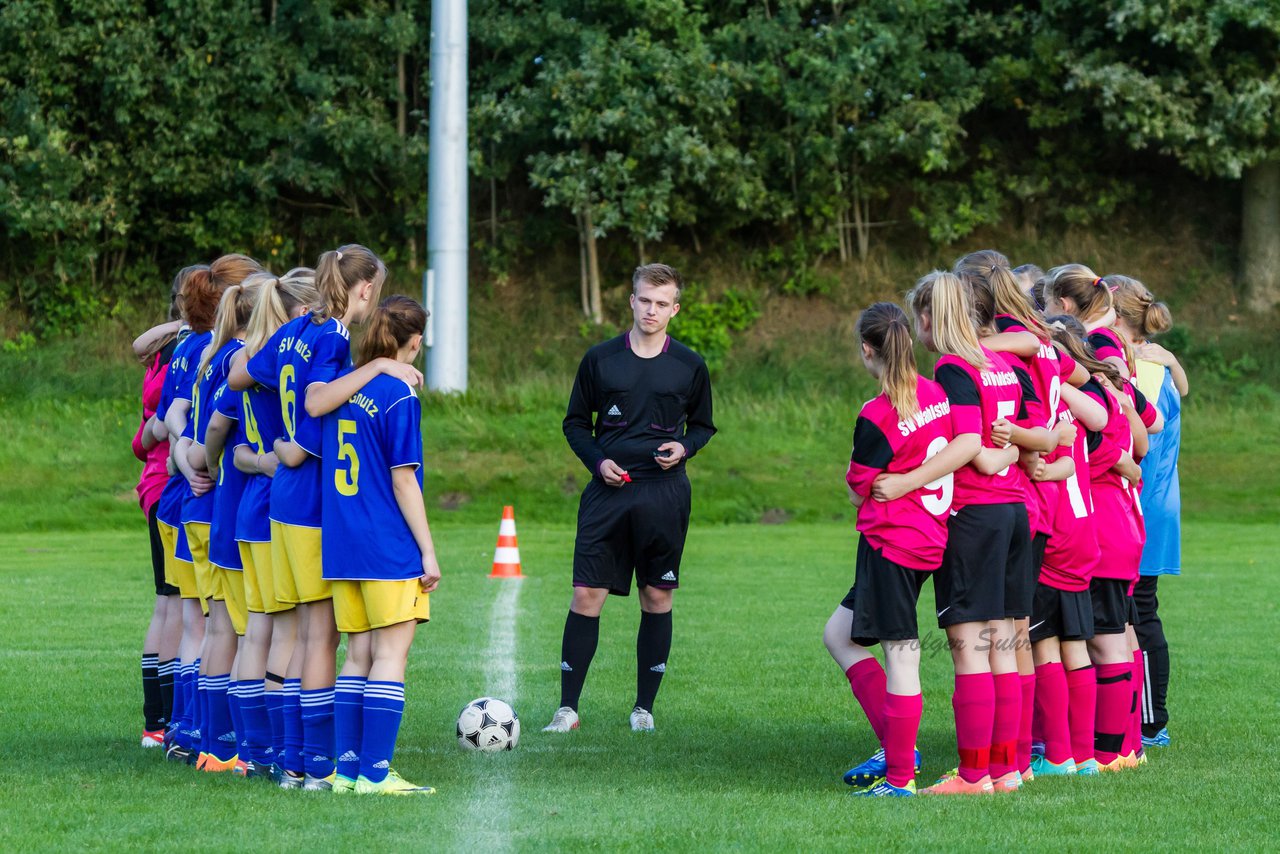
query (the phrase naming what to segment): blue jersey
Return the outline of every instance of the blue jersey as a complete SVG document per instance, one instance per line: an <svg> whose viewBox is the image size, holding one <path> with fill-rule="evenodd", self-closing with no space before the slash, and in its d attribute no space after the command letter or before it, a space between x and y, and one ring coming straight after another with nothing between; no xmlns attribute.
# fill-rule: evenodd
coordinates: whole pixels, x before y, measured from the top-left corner
<svg viewBox="0 0 1280 854"><path fill-rule="evenodd" d="M419 490L422 486L423 445L420 426L421 410L417 394L404 381L381 374L370 381L355 396L324 418L322 559L324 579L369 580L404 580L422 576L421 553L397 503L393 490L392 468L414 466Z"/></svg>
<svg viewBox="0 0 1280 854"><path fill-rule="evenodd" d="M248 476L234 466L234 448L242 443L241 432L242 420L240 406L241 394L230 389L224 381L217 387L210 402L212 409L236 423L228 434L219 462L218 476L213 493L213 507L209 548L209 562L224 569L239 570L243 569L236 538L237 515Z"/></svg>
<svg viewBox="0 0 1280 854"><path fill-rule="evenodd" d="M213 413L213 398L219 387L224 383L236 352L243 347L243 340L231 339L225 343L213 357L193 389L191 416L185 436L192 438L195 444L203 446L209 422ZM191 522L211 523L213 514L215 488L199 497L189 494L184 503L182 519L184 523Z"/></svg>
<svg viewBox="0 0 1280 854"><path fill-rule="evenodd" d="M176 399L190 400L192 392L191 376L198 366L200 355L211 339L211 332L191 334L176 346L162 391L160 404L157 409L157 417L163 420L168 409ZM158 506L158 519L173 527L181 528L184 501L190 492L186 477L178 472L171 476L162 493Z"/></svg>
<svg viewBox="0 0 1280 854"><path fill-rule="evenodd" d="M1180 491L1177 465L1180 448L1180 422L1181 398L1168 369L1164 368L1160 389L1155 405L1165 419L1162 432L1150 436L1148 453L1140 463L1143 474L1141 485L1141 500L1146 529L1146 540L1141 557L1140 574L1145 575L1180 575Z"/></svg>
<svg viewBox="0 0 1280 854"><path fill-rule="evenodd" d="M272 519L283 524L318 528L321 523L321 420L307 416L304 403L307 388L312 384L329 382L350 366L349 332L341 322L332 318L321 323L314 323L309 315L304 315L283 325L248 363L248 371L256 382L278 393L284 437L298 444L310 456L297 468L279 465L271 491Z"/></svg>
<svg viewBox="0 0 1280 854"><path fill-rule="evenodd" d="M257 455L272 453L275 439L283 435L278 394L255 384L253 388L240 392L240 424L239 443L247 446ZM240 503L236 524L235 539L245 542L270 542L270 496L274 479L264 474L249 475Z"/></svg>

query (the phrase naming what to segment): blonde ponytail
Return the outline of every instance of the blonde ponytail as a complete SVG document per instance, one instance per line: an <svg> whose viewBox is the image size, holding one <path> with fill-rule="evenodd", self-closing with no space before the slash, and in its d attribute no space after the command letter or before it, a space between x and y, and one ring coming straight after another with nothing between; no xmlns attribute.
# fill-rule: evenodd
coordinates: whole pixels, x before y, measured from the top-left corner
<svg viewBox="0 0 1280 854"><path fill-rule="evenodd" d="M268 278L269 274L256 274L248 277L241 283L228 286L223 292L216 315L213 338L203 352L196 376L196 382L202 381L215 355L226 343L234 338L237 332L245 329L256 303L263 279Z"/></svg>
<svg viewBox="0 0 1280 854"><path fill-rule="evenodd" d="M968 290L954 273L943 271L933 271L920 279L908 296L914 314L918 317L925 313L930 316L933 341L937 352L957 356L981 371L988 368L989 364L980 346L975 329L975 314Z"/></svg>
<svg viewBox="0 0 1280 854"><path fill-rule="evenodd" d="M270 338L290 317L299 306L308 306L315 302L317 295L313 279L313 272L308 268L296 268L282 277L266 276L261 281L260 292L246 328L245 347L250 357L260 351Z"/></svg>

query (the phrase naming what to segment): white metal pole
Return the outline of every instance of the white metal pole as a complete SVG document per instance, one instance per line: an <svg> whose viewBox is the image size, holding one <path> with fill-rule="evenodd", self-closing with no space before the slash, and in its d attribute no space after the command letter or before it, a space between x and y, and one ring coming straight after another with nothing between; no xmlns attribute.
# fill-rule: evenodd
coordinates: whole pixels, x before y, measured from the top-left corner
<svg viewBox="0 0 1280 854"><path fill-rule="evenodd" d="M467 0L433 0L431 22L431 92L429 128L427 271L424 277L424 299L431 314L426 363L428 389L449 392L466 392L468 375L468 295L467 54Z"/></svg>

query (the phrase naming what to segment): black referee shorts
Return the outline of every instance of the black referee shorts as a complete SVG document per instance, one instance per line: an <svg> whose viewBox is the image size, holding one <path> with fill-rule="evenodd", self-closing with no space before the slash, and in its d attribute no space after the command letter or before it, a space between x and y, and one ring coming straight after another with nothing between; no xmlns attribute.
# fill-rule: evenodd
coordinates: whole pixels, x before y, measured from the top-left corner
<svg viewBox="0 0 1280 854"><path fill-rule="evenodd" d="M690 517L691 491L687 475L683 471L665 478L637 480L619 487L610 487L594 477L585 487L580 501L573 567L574 587L607 588L612 595L629 596L633 573L638 587L678 588L680 565Z"/></svg>

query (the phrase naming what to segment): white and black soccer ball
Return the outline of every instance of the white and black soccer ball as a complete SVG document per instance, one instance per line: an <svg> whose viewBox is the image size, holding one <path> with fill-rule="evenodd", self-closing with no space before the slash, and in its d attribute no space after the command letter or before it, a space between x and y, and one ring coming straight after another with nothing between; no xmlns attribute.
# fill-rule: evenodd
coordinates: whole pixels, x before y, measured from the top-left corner
<svg viewBox="0 0 1280 854"><path fill-rule="evenodd" d="M517 715L510 705L502 700L482 696L463 707L457 719L456 732L460 746L465 749L492 752L514 749L518 744L520 733L520 723Z"/></svg>

